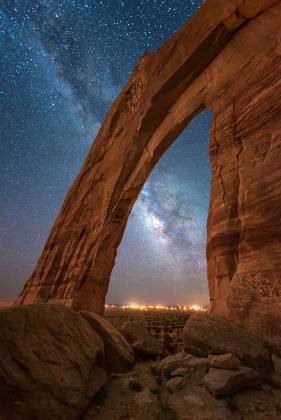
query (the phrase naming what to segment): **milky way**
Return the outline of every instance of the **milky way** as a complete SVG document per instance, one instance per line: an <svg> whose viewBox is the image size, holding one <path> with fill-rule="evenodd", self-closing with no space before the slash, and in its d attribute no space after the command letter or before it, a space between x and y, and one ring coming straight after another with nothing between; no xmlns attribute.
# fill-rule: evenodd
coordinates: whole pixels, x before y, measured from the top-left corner
<svg viewBox="0 0 281 420"><path fill-rule="evenodd" d="M117 1L63 0L0 0L0 114L1 118L0 135L1 194L0 223L0 299L13 299L34 268L50 229L61 206L65 194L78 173L82 163L110 105L127 80L138 57L145 52L157 48L188 20L201 4L203 0L138 0ZM135 301L142 303L207 303L207 288L205 254L205 238L210 176L208 149L209 126L212 116L208 110L195 119L160 161L151 175L133 209L119 250L108 295L108 301L117 303Z"/></svg>

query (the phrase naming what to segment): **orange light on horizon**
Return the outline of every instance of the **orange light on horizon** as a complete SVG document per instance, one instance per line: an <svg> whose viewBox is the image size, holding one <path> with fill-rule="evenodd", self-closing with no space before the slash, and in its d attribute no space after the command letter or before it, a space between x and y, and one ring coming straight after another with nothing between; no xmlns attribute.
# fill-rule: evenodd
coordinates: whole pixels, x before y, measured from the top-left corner
<svg viewBox="0 0 281 420"><path fill-rule="evenodd" d="M113 308L118 307L122 309L128 310L131 309L143 311L152 310L157 310L178 311L207 311L207 309L197 304L188 305L180 306L169 306L160 304L154 305L147 305L132 303L120 306L116 305L112 305L106 304L105 307L108 308Z"/></svg>

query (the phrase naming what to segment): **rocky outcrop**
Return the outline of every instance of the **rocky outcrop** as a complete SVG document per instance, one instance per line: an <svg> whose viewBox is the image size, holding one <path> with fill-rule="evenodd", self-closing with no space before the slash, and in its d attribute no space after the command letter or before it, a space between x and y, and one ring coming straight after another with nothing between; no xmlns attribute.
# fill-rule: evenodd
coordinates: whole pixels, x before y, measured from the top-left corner
<svg viewBox="0 0 281 420"><path fill-rule="evenodd" d="M236 324L221 316L210 314L197 314L190 317L185 326L183 333L183 340L185 352L201 357L207 357L210 355L223 355L230 352L246 365L257 369L265 375L268 375L272 370L271 354L267 343L261 338L257 336L247 328L241 325ZM212 356L208 362L212 363ZM220 361L216 360L217 364Z"/></svg>
<svg viewBox="0 0 281 420"><path fill-rule="evenodd" d="M89 312L84 311L80 314L87 319L90 324L95 331L102 337L104 343L105 353L105 360L107 369L112 372L122 372L128 369L134 365L135 359L132 347L130 345L116 328L113 327L110 323L100 316Z"/></svg>
<svg viewBox="0 0 281 420"><path fill-rule="evenodd" d="M189 359L200 359L183 353L167 357L157 362L137 362L133 371L124 373L112 375L105 387L104 398L95 400L83 419L88 420L120 419L149 420L161 419L216 420L251 419L257 420L272 419L279 419L281 411L280 403L281 397L281 390L261 383L259 375L251 368L241 366L231 370L212 367L207 374L198 362L194 368L180 366L181 362L184 366ZM214 358L230 359L230 355L214 356ZM163 370L164 366L169 367L169 371Z"/></svg>
<svg viewBox="0 0 281 420"><path fill-rule="evenodd" d="M130 211L149 174L159 159L193 117L207 106L214 111L214 120L211 131L210 152L212 168L212 188L208 224L207 258L209 287L212 311L252 325L275 337L281 334L281 245L280 169L281 151L280 143L281 81L281 5L279 0L207 0L199 11L188 23L157 51L145 54L136 65L131 78L109 111L78 177L69 191L34 272L17 299L18 304L40 302L63 303L75 309L103 313L104 301L117 249L122 237Z"/></svg>
<svg viewBox="0 0 281 420"><path fill-rule="evenodd" d="M104 363L104 345L101 338L81 315L61 305L29 305L21 307L0 310L0 417L4 419L28 420L39 419L45 420L54 419L79 419L95 395L104 385L107 379Z"/></svg>
<svg viewBox="0 0 281 420"><path fill-rule="evenodd" d="M7 420L34 420L65 419L74 420L82 418L96 395L105 385L109 377L116 375L121 375L134 365L135 360L132 348L118 331L101 316L87 312L78 313L63 305L35 304L15 308L1 309L0 317L0 419Z"/></svg>

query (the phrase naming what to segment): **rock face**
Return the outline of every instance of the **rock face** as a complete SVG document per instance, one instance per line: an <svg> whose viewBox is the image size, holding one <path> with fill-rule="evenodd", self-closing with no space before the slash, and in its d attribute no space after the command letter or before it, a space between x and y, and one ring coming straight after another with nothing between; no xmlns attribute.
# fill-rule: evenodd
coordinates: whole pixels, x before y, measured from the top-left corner
<svg viewBox="0 0 281 420"><path fill-rule="evenodd" d="M100 316L89 312L84 311L80 314L87 319L90 324L97 333L102 337L104 344L106 366L109 371L114 372L121 372L132 367L135 362L135 359L132 347L129 344L117 329L113 327L110 323Z"/></svg>
<svg viewBox="0 0 281 420"><path fill-rule="evenodd" d="M212 167L212 182L208 224L208 236L207 251L209 288L213 312L225 315L241 322L246 322L274 337L281 336L280 324L281 302L281 208L280 204L281 194L280 184L281 140L280 114L281 110L281 47L279 42L275 41L270 45L260 39L260 51L251 56L251 61L237 75L235 81L227 86L226 90L211 104L215 115L211 130L211 136L209 149ZM273 28L275 18L280 19L280 1L276 6L263 15L256 19L256 23L264 21L264 35ZM256 36L249 31L249 38ZM250 55L248 48L244 52Z"/></svg>
<svg viewBox="0 0 281 420"><path fill-rule="evenodd" d="M34 272L17 299L18 304L40 302L63 303L79 310L87 310L101 314L117 249L122 237L130 211L149 174L159 159L194 116L207 106L214 111L214 119L211 130L210 151L212 170L212 186L208 225L208 241L207 245L208 277L212 311L263 329L274 337L281 333L281 224L280 187L281 135L280 119L281 105L281 5L279 0L207 0L197 14L178 32L156 52L146 53L137 64L129 81L109 111L78 177L69 191Z"/></svg>
<svg viewBox="0 0 281 420"><path fill-rule="evenodd" d="M77 419L81 416L96 393L105 384L107 377L104 367L104 344L100 337L83 317L77 313L62 305L44 305L40 304L0 310L0 403L1 409L0 418L21 420Z"/></svg>
<svg viewBox="0 0 281 420"><path fill-rule="evenodd" d="M208 355L223 355L227 353L232 353L247 366L251 366L257 369L266 375L272 371L272 365L270 352L265 341L252 333L249 329L243 326L236 324L221 316L210 314L197 314L190 317L185 326L183 333L183 339L185 351L200 357L208 357ZM209 361L212 365L212 356Z"/></svg>

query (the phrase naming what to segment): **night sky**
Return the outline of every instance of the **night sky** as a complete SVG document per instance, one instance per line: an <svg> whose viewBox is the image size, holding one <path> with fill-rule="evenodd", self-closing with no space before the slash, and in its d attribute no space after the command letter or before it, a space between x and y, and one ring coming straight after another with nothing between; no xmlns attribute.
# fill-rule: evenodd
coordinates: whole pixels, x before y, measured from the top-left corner
<svg viewBox="0 0 281 420"><path fill-rule="evenodd" d="M0 162L1 168L0 201L0 300L14 299L34 267L68 189L77 175L108 108L127 80L140 54L157 48L188 20L201 4L202 0L0 0ZM162 158L151 175L132 211L118 254L107 299L111 303L182 304L208 303L205 255L206 225L210 187L210 171L208 155L208 141L211 112L205 111L194 120Z"/></svg>

